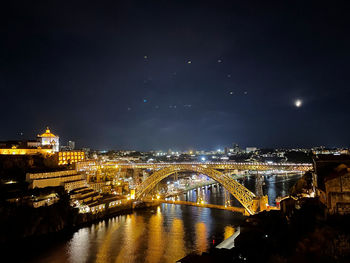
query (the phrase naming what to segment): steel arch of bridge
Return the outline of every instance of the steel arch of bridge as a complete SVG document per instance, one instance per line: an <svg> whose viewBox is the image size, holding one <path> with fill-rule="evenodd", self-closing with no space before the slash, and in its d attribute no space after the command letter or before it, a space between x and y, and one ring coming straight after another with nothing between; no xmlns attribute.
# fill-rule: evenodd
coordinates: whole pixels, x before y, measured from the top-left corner
<svg viewBox="0 0 350 263"><path fill-rule="evenodd" d="M247 210L249 214L254 214L253 207L253 200L256 196L250 191L242 185L232 178L215 169L205 167L201 165L184 165L178 164L176 165L169 166L156 171L148 177L146 180L136 187L136 199L141 199L147 194L162 180L167 177L176 172L191 171L201 173L206 175L219 183L235 197L243 206Z"/></svg>

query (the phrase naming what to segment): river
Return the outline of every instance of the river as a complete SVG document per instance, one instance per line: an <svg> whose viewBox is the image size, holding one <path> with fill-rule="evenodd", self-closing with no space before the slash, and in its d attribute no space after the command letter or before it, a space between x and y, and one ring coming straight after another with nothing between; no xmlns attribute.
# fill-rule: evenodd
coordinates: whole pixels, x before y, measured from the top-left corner
<svg viewBox="0 0 350 263"><path fill-rule="evenodd" d="M19 261L24 262L49 263L111 263L126 262L130 263L147 262L175 262L190 253L201 253L209 250L234 233L235 229L244 219L241 214L223 210L167 204L163 204L158 207L135 211L130 214L117 216L78 230L70 236L46 243L43 248L38 244L28 244L27 251L31 251L30 255L22 255ZM290 175L288 176L275 176L265 177L265 183L263 187L264 194L269 194L269 204L274 206L274 201L277 196L286 195L289 189L301 175ZM218 185L197 190L192 190L179 197L183 200L195 201L199 190L205 201L213 204L225 204L225 190ZM255 177L249 175L246 179L239 181L249 189L255 192ZM239 205L232 196L231 197L231 205Z"/></svg>

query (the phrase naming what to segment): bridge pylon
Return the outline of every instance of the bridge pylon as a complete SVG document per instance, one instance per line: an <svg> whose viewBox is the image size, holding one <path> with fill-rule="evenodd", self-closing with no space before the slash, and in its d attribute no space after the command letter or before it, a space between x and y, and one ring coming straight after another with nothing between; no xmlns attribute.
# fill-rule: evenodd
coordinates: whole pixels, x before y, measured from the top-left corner
<svg viewBox="0 0 350 263"><path fill-rule="evenodd" d="M261 212L267 210L268 210L269 206L268 201L268 196L266 195L262 196L257 196L253 199L252 212L255 213Z"/></svg>
<svg viewBox="0 0 350 263"><path fill-rule="evenodd" d="M231 205L230 202L230 194L225 188L223 189L224 193L224 197L225 207L227 207Z"/></svg>

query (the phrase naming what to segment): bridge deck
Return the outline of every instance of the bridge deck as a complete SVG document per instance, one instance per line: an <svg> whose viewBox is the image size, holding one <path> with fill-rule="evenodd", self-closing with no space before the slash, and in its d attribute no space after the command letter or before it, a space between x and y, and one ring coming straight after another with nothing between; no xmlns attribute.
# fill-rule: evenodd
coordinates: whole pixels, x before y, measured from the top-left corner
<svg viewBox="0 0 350 263"><path fill-rule="evenodd" d="M312 164L306 163L266 163L232 162L200 162L166 163L124 163L110 162L105 165L115 165L120 168L139 169L158 169L167 167L172 166L184 167L189 166L198 166L216 169L223 170L256 170L263 171L272 170L296 171L303 172L311 170L313 168Z"/></svg>
<svg viewBox="0 0 350 263"><path fill-rule="evenodd" d="M213 208L218 209L227 210L235 212L239 212L243 214L245 213L245 208L241 207L236 207L219 205L209 204L205 204L185 201L181 201L177 200L178 201L172 200L168 200L160 199L159 202L164 203L174 204L181 205L186 205L200 207L209 208Z"/></svg>

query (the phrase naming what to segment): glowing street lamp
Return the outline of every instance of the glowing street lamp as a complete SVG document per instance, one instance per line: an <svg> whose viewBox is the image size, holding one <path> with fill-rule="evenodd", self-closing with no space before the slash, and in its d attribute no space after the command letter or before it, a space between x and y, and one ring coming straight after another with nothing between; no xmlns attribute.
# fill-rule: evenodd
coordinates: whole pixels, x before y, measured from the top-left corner
<svg viewBox="0 0 350 263"><path fill-rule="evenodd" d="M130 197L131 199L135 199L135 189L131 189L130 192Z"/></svg>

